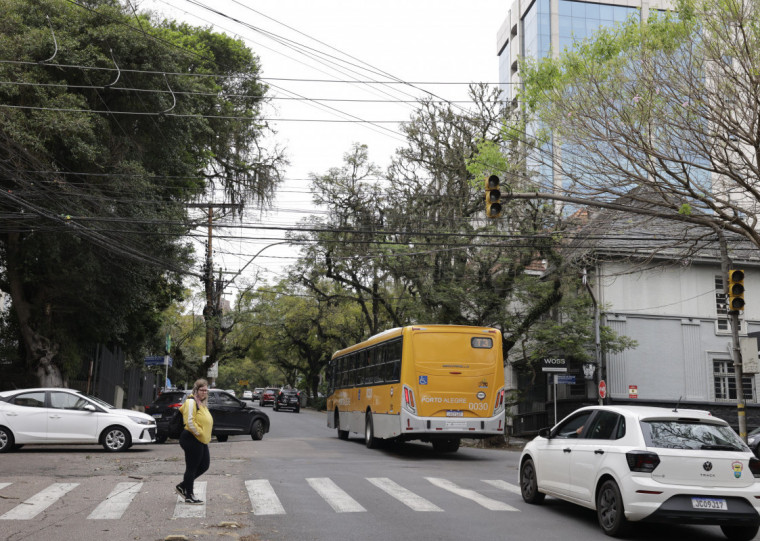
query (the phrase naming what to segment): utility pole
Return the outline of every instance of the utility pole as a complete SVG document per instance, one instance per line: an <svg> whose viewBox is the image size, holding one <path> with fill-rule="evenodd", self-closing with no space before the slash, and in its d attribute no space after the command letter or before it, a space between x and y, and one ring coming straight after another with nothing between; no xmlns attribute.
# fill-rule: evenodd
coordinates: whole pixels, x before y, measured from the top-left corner
<svg viewBox="0 0 760 541"><path fill-rule="evenodd" d="M241 205L224 203L201 203L199 204L190 204L189 207L207 209L208 217L208 235L205 268L203 274L206 302L203 312L204 320L206 327L206 342L205 346L206 360L204 366L207 370L216 363L215 331L218 324L219 308L219 301L223 285L220 281L217 288L213 275L213 209L224 209L239 208ZM209 376L209 386L213 388L214 377Z"/></svg>

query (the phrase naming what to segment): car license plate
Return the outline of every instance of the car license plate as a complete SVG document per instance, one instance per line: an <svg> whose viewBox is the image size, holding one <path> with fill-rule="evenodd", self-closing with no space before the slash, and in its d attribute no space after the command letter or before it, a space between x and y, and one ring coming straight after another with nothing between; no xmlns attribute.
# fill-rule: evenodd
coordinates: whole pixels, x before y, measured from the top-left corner
<svg viewBox="0 0 760 541"><path fill-rule="evenodd" d="M467 427L467 423L463 421L446 421L445 424L445 428L450 429L463 429Z"/></svg>
<svg viewBox="0 0 760 541"><path fill-rule="evenodd" d="M706 498L692 497L692 504L693 508L698 509L726 510L727 510L727 504L725 499L721 498Z"/></svg>
<svg viewBox="0 0 760 541"><path fill-rule="evenodd" d="M161 413L155 413L157 414L152 414L153 417L157 419L159 419L163 416L162 415Z"/></svg>
<svg viewBox="0 0 760 541"><path fill-rule="evenodd" d="M463 411L459 410L447 410L446 415L449 417L463 417Z"/></svg>

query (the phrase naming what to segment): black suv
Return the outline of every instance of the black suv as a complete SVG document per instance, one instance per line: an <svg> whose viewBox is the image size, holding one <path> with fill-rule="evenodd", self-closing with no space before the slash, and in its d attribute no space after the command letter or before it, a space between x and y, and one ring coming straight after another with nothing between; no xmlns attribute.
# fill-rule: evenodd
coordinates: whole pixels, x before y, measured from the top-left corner
<svg viewBox="0 0 760 541"><path fill-rule="evenodd" d="M163 443L168 439L169 422L175 412L181 406L187 391L181 390L176 391L165 391L160 394L152 404L145 407L145 412L155 418L157 426L156 443Z"/></svg>
<svg viewBox="0 0 760 541"><path fill-rule="evenodd" d="M300 392L295 389L281 389L278 394L273 405L274 411L278 411L281 409L291 409L297 414L300 410Z"/></svg>
<svg viewBox="0 0 760 541"><path fill-rule="evenodd" d="M208 407L214 421L212 434L220 442L225 442L230 435L250 434L253 440L261 440L270 427L270 422L267 414L256 408L249 406L244 402L224 391L216 389L209 389ZM178 408L184 401L190 391L179 391L181 400L167 408L167 412L159 419L153 411L149 411L160 401L162 396L168 393L162 393L153 405L146 408L146 412L156 417L157 425L156 442L163 443L168 438L168 423L175 410L169 408Z"/></svg>

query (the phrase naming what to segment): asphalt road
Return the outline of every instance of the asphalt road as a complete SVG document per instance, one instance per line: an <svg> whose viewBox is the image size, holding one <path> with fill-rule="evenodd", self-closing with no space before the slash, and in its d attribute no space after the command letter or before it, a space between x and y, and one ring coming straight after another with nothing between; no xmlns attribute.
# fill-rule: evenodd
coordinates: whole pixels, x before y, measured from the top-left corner
<svg viewBox="0 0 760 541"><path fill-rule="evenodd" d="M327 540L387 541L405 539L440 541L467 539L589 541L607 539L597 527L595 513L548 497L542 506L525 505L516 489L518 451L463 447L454 455L437 455L429 444L409 443L369 451L358 436L348 441L338 440L333 430L327 429L325 414L304 409L298 414L265 409L272 419L272 431L257 443L244 436L231 437L227 443L212 442L210 471L199 479L198 489L205 489L205 506L188 506L179 502L172 489L180 480L185 465L177 443L136 447L125 453L111 454L96 446L28 447L0 457L0 539L11 541L63 539L92 540L238 539L244 541ZM633 540L670 541L674 538L707 541L725 539L717 527L659 526L642 526L633 534Z"/></svg>

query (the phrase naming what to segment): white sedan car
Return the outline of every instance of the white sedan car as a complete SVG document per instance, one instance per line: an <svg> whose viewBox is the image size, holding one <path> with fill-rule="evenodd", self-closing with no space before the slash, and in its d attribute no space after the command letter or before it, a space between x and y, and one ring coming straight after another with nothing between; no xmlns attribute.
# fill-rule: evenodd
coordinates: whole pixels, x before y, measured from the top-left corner
<svg viewBox="0 0 760 541"><path fill-rule="evenodd" d="M35 388L0 392L0 453L7 452L26 444L102 444L107 451L124 451L134 444L145 444L155 442L156 422L151 416L140 412L116 408L101 400L75 390L58 388Z"/></svg>
<svg viewBox="0 0 760 541"><path fill-rule="evenodd" d="M727 423L705 411L632 406L595 406L578 409L551 429L542 429L536 438L526 445L520 457L519 479L523 500L538 505L549 495L596 510L599 524L607 536L622 537L627 533L632 523L640 521L690 524L719 525L727 538L738 541L754 539L760 525L760 462Z"/></svg>

